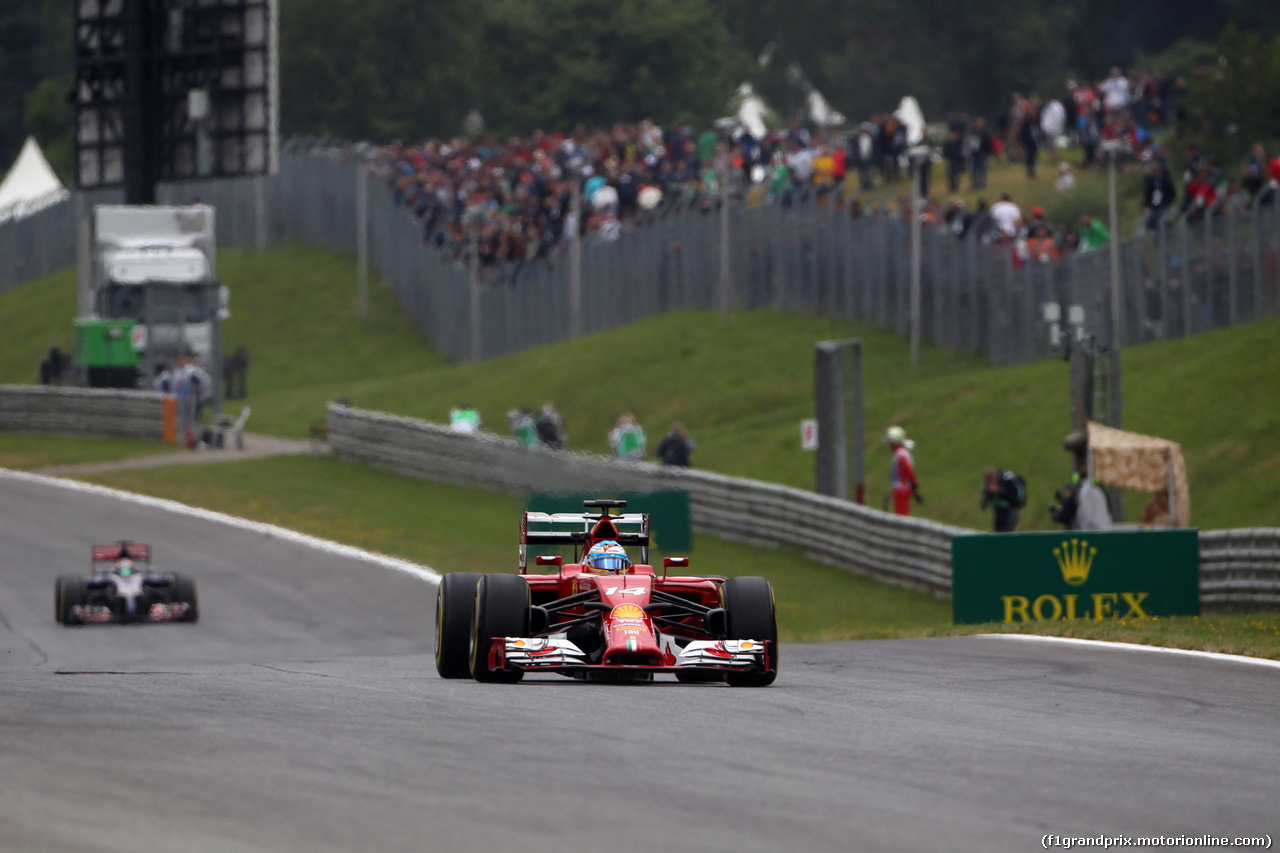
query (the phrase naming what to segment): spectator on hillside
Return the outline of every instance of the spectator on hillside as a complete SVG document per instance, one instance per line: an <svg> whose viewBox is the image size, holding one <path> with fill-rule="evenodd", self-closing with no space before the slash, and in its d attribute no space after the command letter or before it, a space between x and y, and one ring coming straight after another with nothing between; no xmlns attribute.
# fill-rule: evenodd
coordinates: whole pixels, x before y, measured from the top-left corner
<svg viewBox="0 0 1280 853"><path fill-rule="evenodd" d="M850 138L847 162L858 170L860 188L865 191L872 189L874 185L873 174L877 162L876 143L874 131L876 127L870 122L863 122L859 127L857 134Z"/></svg>
<svg viewBox="0 0 1280 853"><path fill-rule="evenodd" d="M690 455L696 448L696 444L690 436L682 423L675 422L668 433L658 445L657 454L665 465L679 467L690 467Z"/></svg>
<svg viewBox="0 0 1280 853"><path fill-rule="evenodd" d="M561 416L552 404L548 402L541 407L534 419L534 424L538 440L544 448L556 450L563 449L566 441L566 436Z"/></svg>
<svg viewBox="0 0 1280 853"><path fill-rule="evenodd" d="M1100 248L1108 244L1110 240L1110 233L1104 224L1092 214L1085 214L1082 218L1079 233L1079 251L1088 251Z"/></svg>
<svg viewBox="0 0 1280 853"><path fill-rule="evenodd" d="M1009 193L1003 193L1000 200L990 207L990 217L1000 233L1010 238L1017 235L1022 225L1022 217L1021 210L1011 199Z"/></svg>
<svg viewBox="0 0 1280 853"><path fill-rule="evenodd" d="M1061 102L1054 97L1050 97L1044 104L1040 112L1040 126L1044 146L1055 165L1059 164L1061 160L1058 148L1058 140L1064 133L1066 126L1066 112Z"/></svg>
<svg viewBox="0 0 1280 853"><path fill-rule="evenodd" d="M1146 230L1157 231L1166 214L1172 209L1176 199L1176 188L1168 173L1168 169L1161 161L1151 161L1145 169L1142 209Z"/></svg>
<svg viewBox="0 0 1280 853"><path fill-rule="evenodd" d="M1028 233L1033 232L1036 228L1043 227L1049 237L1053 237L1053 230L1045 218L1045 213L1043 207L1036 206L1032 208L1030 220L1026 227Z"/></svg>
<svg viewBox="0 0 1280 853"><path fill-rule="evenodd" d="M965 139L966 154L968 158L970 174L970 190L976 190L985 188L987 180L987 162L993 153L993 137L987 128L985 118L979 116L974 121Z"/></svg>
<svg viewBox="0 0 1280 853"><path fill-rule="evenodd" d="M1257 163L1247 162L1244 167L1241 179L1240 187L1248 193L1251 202L1268 184Z"/></svg>
<svg viewBox="0 0 1280 853"><path fill-rule="evenodd" d="M1080 250L1080 237L1074 225L1069 222L1064 222L1059 230L1056 241L1059 257L1062 257L1076 252Z"/></svg>
<svg viewBox="0 0 1280 853"><path fill-rule="evenodd" d="M959 192L960 178L965 172L967 164L964 140L960 129L951 129L942 147L941 153L946 165L946 169L949 192L953 194Z"/></svg>
<svg viewBox="0 0 1280 853"><path fill-rule="evenodd" d="M1017 142L1022 152L1028 179L1034 179L1041 137L1037 106L1033 100L1016 97L1014 115Z"/></svg>
<svg viewBox="0 0 1280 853"><path fill-rule="evenodd" d="M479 431L481 420L479 413L472 407L465 404L450 411L450 429L456 432L467 434L473 434Z"/></svg>
<svg viewBox="0 0 1280 853"><path fill-rule="evenodd" d="M624 461L639 461L645 458L645 433L632 414L628 413L618 417L613 430L609 434L609 443L616 459Z"/></svg>
<svg viewBox="0 0 1280 853"><path fill-rule="evenodd" d="M1069 192L1076 187L1076 179L1070 167L1066 162L1059 163L1059 175L1055 182L1055 189L1061 193Z"/></svg>
<svg viewBox="0 0 1280 853"><path fill-rule="evenodd" d="M1130 83L1118 67L1113 67L1108 77L1099 84L1098 91L1104 112L1109 115L1119 113L1127 109L1130 103Z"/></svg>
<svg viewBox="0 0 1280 853"><path fill-rule="evenodd" d="M1197 170L1185 188L1181 209L1185 220L1190 223L1201 220L1214 205L1217 200L1217 189L1213 180L1209 162L1204 162Z"/></svg>
<svg viewBox="0 0 1280 853"><path fill-rule="evenodd" d="M522 449L532 449L538 445L538 438L531 410L525 407L506 412L511 426L513 436Z"/></svg>
<svg viewBox="0 0 1280 853"><path fill-rule="evenodd" d="M1059 249L1046 224L1042 222L1031 228L1030 234L1026 242L1025 250L1028 261L1037 263L1048 263L1057 259L1059 255Z"/></svg>
<svg viewBox="0 0 1280 853"><path fill-rule="evenodd" d="M1263 143L1259 141L1254 144L1252 155L1260 170L1266 179L1272 182L1280 183L1280 156L1273 156L1268 153Z"/></svg>

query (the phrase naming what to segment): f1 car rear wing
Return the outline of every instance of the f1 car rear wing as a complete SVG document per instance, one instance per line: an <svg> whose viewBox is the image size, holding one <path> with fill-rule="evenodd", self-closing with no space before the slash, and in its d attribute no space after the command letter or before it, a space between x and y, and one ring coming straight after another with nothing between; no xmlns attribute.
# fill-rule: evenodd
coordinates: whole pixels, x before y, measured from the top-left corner
<svg viewBox="0 0 1280 853"><path fill-rule="evenodd" d="M96 563L102 561L112 561L122 556L138 561L150 562L150 548L148 544L131 542L119 542L108 545L92 545L91 561Z"/></svg>
<svg viewBox="0 0 1280 853"><path fill-rule="evenodd" d="M648 563L650 539L649 530L650 518L648 513L628 513L611 515L607 514L525 512L521 517L519 559L519 572L524 575L527 570L527 545L571 545L575 547L575 560L578 547L599 540L612 539L624 546L639 546L641 550L641 563Z"/></svg>

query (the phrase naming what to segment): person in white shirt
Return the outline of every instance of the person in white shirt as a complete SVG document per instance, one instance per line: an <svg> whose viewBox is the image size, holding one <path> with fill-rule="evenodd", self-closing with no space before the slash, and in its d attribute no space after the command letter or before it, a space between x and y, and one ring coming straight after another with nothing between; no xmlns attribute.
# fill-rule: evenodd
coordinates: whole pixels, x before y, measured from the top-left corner
<svg viewBox="0 0 1280 853"><path fill-rule="evenodd" d="M1058 99L1051 97L1042 106L1040 117L1040 124L1045 146L1056 166L1061 162L1058 147L1058 138L1064 134L1066 115L1065 108Z"/></svg>
<svg viewBox="0 0 1280 853"><path fill-rule="evenodd" d="M1123 110L1128 107L1130 100L1130 88L1129 81L1123 75L1118 67L1113 67L1108 77L1099 84L1098 89L1102 99L1103 107L1106 113L1111 114Z"/></svg>
<svg viewBox="0 0 1280 853"><path fill-rule="evenodd" d="M1005 193L990 209L990 217L1002 234L1013 238L1017 235L1022 223L1022 215L1020 209L1010 198L1009 194Z"/></svg>

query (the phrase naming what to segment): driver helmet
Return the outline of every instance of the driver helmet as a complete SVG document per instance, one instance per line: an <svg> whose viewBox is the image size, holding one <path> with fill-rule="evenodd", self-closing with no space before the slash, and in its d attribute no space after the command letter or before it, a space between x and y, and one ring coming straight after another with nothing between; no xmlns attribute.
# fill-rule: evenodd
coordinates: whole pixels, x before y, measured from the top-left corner
<svg viewBox="0 0 1280 853"><path fill-rule="evenodd" d="M135 571L135 565L133 560L127 557L123 557L116 560L115 567L116 571L121 575L127 577Z"/></svg>
<svg viewBox="0 0 1280 853"><path fill-rule="evenodd" d="M589 571L601 573L621 573L626 571L630 565L625 549L614 540L606 540L595 543L588 551L585 562Z"/></svg>

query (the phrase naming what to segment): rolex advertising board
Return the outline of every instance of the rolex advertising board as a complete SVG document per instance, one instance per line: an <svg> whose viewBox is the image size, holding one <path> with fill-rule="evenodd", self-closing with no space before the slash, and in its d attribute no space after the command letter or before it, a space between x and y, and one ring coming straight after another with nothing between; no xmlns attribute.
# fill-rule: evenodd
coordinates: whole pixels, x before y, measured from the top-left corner
<svg viewBox="0 0 1280 853"><path fill-rule="evenodd" d="M1199 614L1199 543L1197 530L1130 530L1122 531L1067 531L1051 533L983 534L952 537L953 595L953 621L957 624L1076 620L1105 620L1158 616Z"/></svg>

